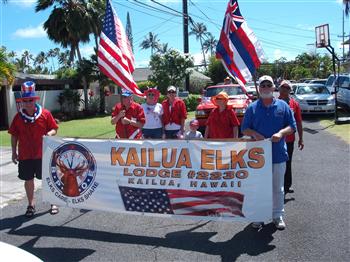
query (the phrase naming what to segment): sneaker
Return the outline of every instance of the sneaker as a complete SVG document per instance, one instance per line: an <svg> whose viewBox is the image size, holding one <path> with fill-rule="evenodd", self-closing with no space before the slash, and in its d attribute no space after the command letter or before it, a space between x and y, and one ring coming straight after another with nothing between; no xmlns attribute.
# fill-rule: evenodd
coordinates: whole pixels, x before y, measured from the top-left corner
<svg viewBox="0 0 350 262"><path fill-rule="evenodd" d="M262 228L264 224L263 222L253 222L251 225L253 228L258 229Z"/></svg>
<svg viewBox="0 0 350 262"><path fill-rule="evenodd" d="M273 221L275 225L276 228L280 230L284 230L286 226L286 225L282 217L281 218L275 219Z"/></svg>

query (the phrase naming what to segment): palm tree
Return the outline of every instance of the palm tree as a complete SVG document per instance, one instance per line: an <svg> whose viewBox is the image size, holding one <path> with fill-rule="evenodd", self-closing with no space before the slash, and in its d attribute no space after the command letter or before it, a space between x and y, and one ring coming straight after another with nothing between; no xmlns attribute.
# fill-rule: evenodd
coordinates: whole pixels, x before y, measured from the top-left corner
<svg viewBox="0 0 350 262"><path fill-rule="evenodd" d="M164 54L171 50L171 48L168 48L168 43L164 43L166 44L159 44L158 48L157 49L158 52L162 54Z"/></svg>
<svg viewBox="0 0 350 262"><path fill-rule="evenodd" d="M38 0L35 8L36 12L45 10L53 5L53 9L48 19L44 23L44 27L50 40L51 40L65 48L70 48L70 60L73 61L74 57L78 56L78 61L81 63L82 59L79 47L79 43L84 43L89 42L90 27L89 16L87 12L87 6L84 0ZM84 89L84 93L85 109L87 109L88 104L87 83L85 77L82 78Z"/></svg>
<svg viewBox="0 0 350 262"><path fill-rule="evenodd" d="M55 49L51 49L47 52L46 56L47 54L47 58L51 58L51 62L52 64L50 72L51 70L51 72L56 70L55 68L55 64L53 58L58 57L58 56L60 53L60 49L58 48L53 48ZM53 71L52 69L53 66Z"/></svg>
<svg viewBox="0 0 350 262"><path fill-rule="evenodd" d="M61 66L61 67L65 68L69 68L71 65L71 60L70 62L69 57L70 51L68 50L63 51L65 52L60 52L58 56L58 61Z"/></svg>
<svg viewBox="0 0 350 262"><path fill-rule="evenodd" d="M35 69L41 73L43 73L43 71L48 71L46 70L45 69L45 65L47 64L48 60L47 56L46 56L45 52L42 51L40 52L39 53L34 60L34 64L37 68Z"/></svg>
<svg viewBox="0 0 350 262"><path fill-rule="evenodd" d="M30 53L28 50L25 50L22 55L22 59L24 60L25 64L25 68L28 68L29 69L31 65L31 63L33 60L33 55L31 54Z"/></svg>
<svg viewBox="0 0 350 262"><path fill-rule="evenodd" d="M205 51L205 53L208 53L209 50L212 57L213 54L213 50L214 51L216 47L218 42L215 38L211 33L209 33L207 34L207 38L203 43L203 47Z"/></svg>
<svg viewBox="0 0 350 262"><path fill-rule="evenodd" d="M5 49L0 48L0 83L2 82L4 78L11 84L14 82L14 76L15 66L8 61L8 58L6 52L3 50Z"/></svg>
<svg viewBox="0 0 350 262"><path fill-rule="evenodd" d="M207 30L206 26L202 23L195 23L195 22L191 25L193 25L191 29L190 35L195 35L197 40L201 41L200 42L201 47L202 51L205 68L207 67L206 62L205 55L203 47L203 37L207 34Z"/></svg>
<svg viewBox="0 0 350 262"><path fill-rule="evenodd" d="M96 49L95 50L97 56L98 44L98 39L100 35L103 25L103 20L105 13L106 4L106 0L88 0L87 3L87 12L89 23L89 28L90 32L94 34L95 45Z"/></svg>
<svg viewBox="0 0 350 262"><path fill-rule="evenodd" d="M349 16L350 8L350 0L343 0L343 3L345 7L345 13L347 17Z"/></svg>
<svg viewBox="0 0 350 262"><path fill-rule="evenodd" d="M153 34L152 32L149 32L148 36L145 36L145 39L141 42L140 47L143 49L147 49L151 48L151 55L153 55L153 51L154 49L158 49L160 44L159 45L159 40L157 38L157 34Z"/></svg>

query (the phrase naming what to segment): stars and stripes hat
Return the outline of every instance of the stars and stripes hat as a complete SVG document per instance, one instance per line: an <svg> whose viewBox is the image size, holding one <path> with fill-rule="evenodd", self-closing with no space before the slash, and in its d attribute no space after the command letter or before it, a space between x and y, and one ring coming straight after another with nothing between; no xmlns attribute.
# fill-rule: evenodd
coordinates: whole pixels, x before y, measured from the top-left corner
<svg viewBox="0 0 350 262"><path fill-rule="evenodd" d="M38 100L41 98L38 96L36 96L35 89L35 83L32 81L25 81L21 86L21 91L18 97L15 99L20 101L32 99Z"/></svg>
<svg viewBox="0 0 350 262"><path fill-rule="evenodd" d="M122 94L120 94L124 97L129 97L133 95L133 93L127 89L122 88L124 89L122 89Z"/></svg>

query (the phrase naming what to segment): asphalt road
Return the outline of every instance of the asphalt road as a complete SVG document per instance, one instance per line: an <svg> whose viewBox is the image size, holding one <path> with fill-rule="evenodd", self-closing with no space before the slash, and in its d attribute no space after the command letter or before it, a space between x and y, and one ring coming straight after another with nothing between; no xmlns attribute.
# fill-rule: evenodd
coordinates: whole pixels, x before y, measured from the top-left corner
<svg viewBox="0 0 350 262"><path fill-rule="evenodd" d="M45 261L348 261L350 257L349 195L350 155L349 145L327 132L316 123L309 120L304 123L305 148L302 152L296 149L293 163L295 194L287 194L285 207L287 228L283 231L276 231L272 224L265 226L262 230L258 231L243 223L223 223L200 221L166 219L117 214L113 213L61 208L59 215L51 216L47 211L50 205L41 203L41 190L37 191L36 196L39 201L37 205L38 213L31 221L23 216L26 206L26 200L16 200L0 210L1 214L0 232L2 241L19 247L37 256Z"/></svg>

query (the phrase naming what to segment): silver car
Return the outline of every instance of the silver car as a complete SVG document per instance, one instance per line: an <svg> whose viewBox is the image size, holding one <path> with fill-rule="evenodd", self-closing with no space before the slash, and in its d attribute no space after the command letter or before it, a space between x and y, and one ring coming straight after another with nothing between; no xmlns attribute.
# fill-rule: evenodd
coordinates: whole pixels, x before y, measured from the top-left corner
<svg viewBox="0 0 350 262"><path fill-rule="evenodd" d="M329 114L334 113L335 109L335 100L333 96L325 86L321 84L305 84L303 85L298 85L295 90L293 95L295 99L300 105L301 110L302 114Z"/></svg>

